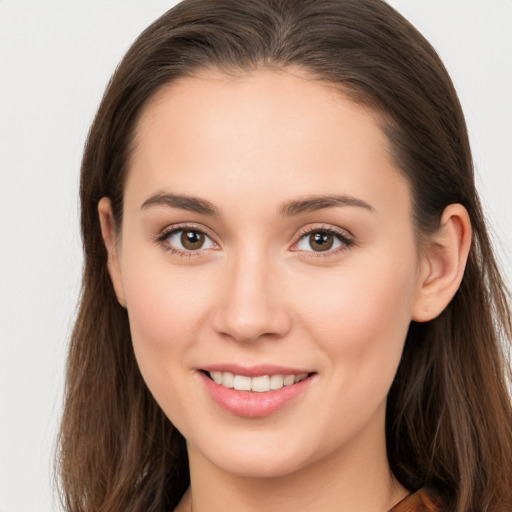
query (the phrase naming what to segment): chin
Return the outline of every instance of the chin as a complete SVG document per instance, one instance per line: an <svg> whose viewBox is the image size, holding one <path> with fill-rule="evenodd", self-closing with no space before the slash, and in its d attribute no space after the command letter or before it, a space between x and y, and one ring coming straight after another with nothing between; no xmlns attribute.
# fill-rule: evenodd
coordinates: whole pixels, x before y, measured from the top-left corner
<svg viewBox="0 0 512 512"><path fill-rule="evenodd" d="M237 439L233 436L227 439L225 443L213 443L203 450L199 447L193 450L196 454L209 460L211 464L228 473L247 478L273 478L282 477L293 473L308 464L312 457L304 441L299 439L291 440L289 435L271 439L264 439L262 433L257 433L258 440L253 436L247 435L241 436L245 439Z"/></svg>
<svg viewBox="0 0 512 512"><path fill-rule="evenodd" d="M270 456L266 455L262 457L255 456L249 460L238 457L234 458L220 458L216 461L211 461L221 469L233 475L245 478L275 478L284 477L298 471L306 464L304 460L298 460L297 457L287 457L282 454L274 453Z"/></svg>

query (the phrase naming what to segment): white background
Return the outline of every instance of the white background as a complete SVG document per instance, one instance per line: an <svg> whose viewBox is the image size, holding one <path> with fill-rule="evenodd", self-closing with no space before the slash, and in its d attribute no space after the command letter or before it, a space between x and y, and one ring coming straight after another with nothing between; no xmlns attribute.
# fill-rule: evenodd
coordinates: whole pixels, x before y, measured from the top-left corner
<svg viewBox="0 0 512 512"><path fill-rule="evenodd" d="M124 52L142 29L176 2L161 0L0 0L0 512L40 512L60 510L52 495L51 459L61 406L65 352L79 291L82 260L78 227L78 170L85 136L108 79ZM483 202L496 238L496 246L510 284L512 274L512 0L394 0L389 2L410 19L437 48L456 84L467 117Z"/></svg>

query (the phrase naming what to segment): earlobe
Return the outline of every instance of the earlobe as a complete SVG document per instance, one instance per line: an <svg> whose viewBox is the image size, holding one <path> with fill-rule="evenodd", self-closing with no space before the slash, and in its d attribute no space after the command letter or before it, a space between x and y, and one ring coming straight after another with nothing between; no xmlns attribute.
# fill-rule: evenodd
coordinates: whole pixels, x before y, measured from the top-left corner
<svg viewBox="0 0 512 512"><path fill-rule="evenodd" d="M447 306L457 291L462 280L471 245L472 231L469 216L466 209L461 204L452 204L445 209L441 218L439 230L424 244L422 251L422 259L416 299L413 306L412 319L418 322L423 322L431 320L439 315Z"/></svg>
<svg viewBox="0 0 512 512"><path fill-rule="evenodd" d="M126 307L126 304L122 280L118 249L118 237L116 233L116 229L112 211L110 198L104 197L98 202L98 211L102 235L108 256L108 269L117 298L122 307Z"/></svg>

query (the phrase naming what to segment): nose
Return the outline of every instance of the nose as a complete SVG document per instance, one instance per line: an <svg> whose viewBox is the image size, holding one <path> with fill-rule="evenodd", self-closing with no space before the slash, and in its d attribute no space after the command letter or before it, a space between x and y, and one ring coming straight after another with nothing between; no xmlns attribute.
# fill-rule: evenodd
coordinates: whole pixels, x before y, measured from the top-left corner
<svg viewBox="0 0 512 512"><path fill-rule="evenodd" d="M290 312L285 303L282 287L282 282L274 265L263 256L255 254L251 256L241 257L230 263L226 263L226 267L219 277L222 281L214 316L214 327L217 333L240 342L253 342L262 338L278 339L286 335L291 327L291 319Z"/></svg>

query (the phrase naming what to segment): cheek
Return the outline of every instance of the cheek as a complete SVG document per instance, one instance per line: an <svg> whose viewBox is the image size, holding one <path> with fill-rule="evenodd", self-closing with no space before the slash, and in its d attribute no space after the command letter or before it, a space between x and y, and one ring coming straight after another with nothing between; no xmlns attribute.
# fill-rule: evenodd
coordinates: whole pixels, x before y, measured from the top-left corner
<svg viewBox="0 0 512 512"><path fill-rule="evenodd" d="M126 250L127 257L123 264L123 282L127 303L127 307L133 344L139 366L144 377L150 386L151 382L164 382L168 380L174 368L183 363L185 357L197 338L197 331L201 328L207 300L205 273L196 269L173 267L161 257L157 260L150 257L145 257L142 251L138 252Z"/></svg>
<svg viewBox="0 0 512 512"><path fill-rule="evenodd" d="M301 297L301 317L308 319L308 323L314 326L315 330L337 333L343 338L356 338L377 330L381 336L388 335L392 338L395 325L402 331L404 322L408 325L414 296L414 285L415 277L413 272L393 271L387 268L385 272L374 266L344 271L327 275L322 281L317 278L314 286L303 283L302 289L309 289L307 294L297 292L295 295Z"/></svg>
<svg viewBox="0 0 512 512"><path fill-rule="evenodd" d="M391 384L398 365L411 319L411 307L414 301L416 280L415 253L411 252L410 258L402 260L395 255L372 257L355 265L349 265L327 275L312 286L302 282L301 286L311 290L307 295L295 294L302 297L300 317L310 334L330 357L333 372L344 373L340 378L358 382L372 386L379 380L385 388Z"/></svg>
<svg viewBox="0 0 512 512"><path fill-rule="evenodd" d="M186 431L191 421L187 398L191 397L193 392L190 388L190 378L195 354L200 352L198 333L203 329L207 298L205 277L201 272L172 268L166 263L134 261L126 262L124 283L127 301L127 306L134 353L142 376L148 388L156 401L178 429Z"/></svg>
<svg viewBox="0 0 512 512"><path fill-rule="evenodd" d="M309 330L309 339L314 339L318 350L327 357L324 369L329 381L323 396L325 403L334 404L328 412L323 402L318 404L313 416L323 418L326 425L336 425L333 430L329 428L320 433L326 438L332 435L334 439L345 440L362 429L378 411L383 414L386 399L399 364L410 321L410 306L414 293L414 269L401 267L400 273L384 272L377 266L366 266L358 270L353 268L348 272L340 271L337 275L328 277L323 284L324 292L318 291L322 286L309 289L317 291L302 301L301 313L304 329Z"/></svg>

